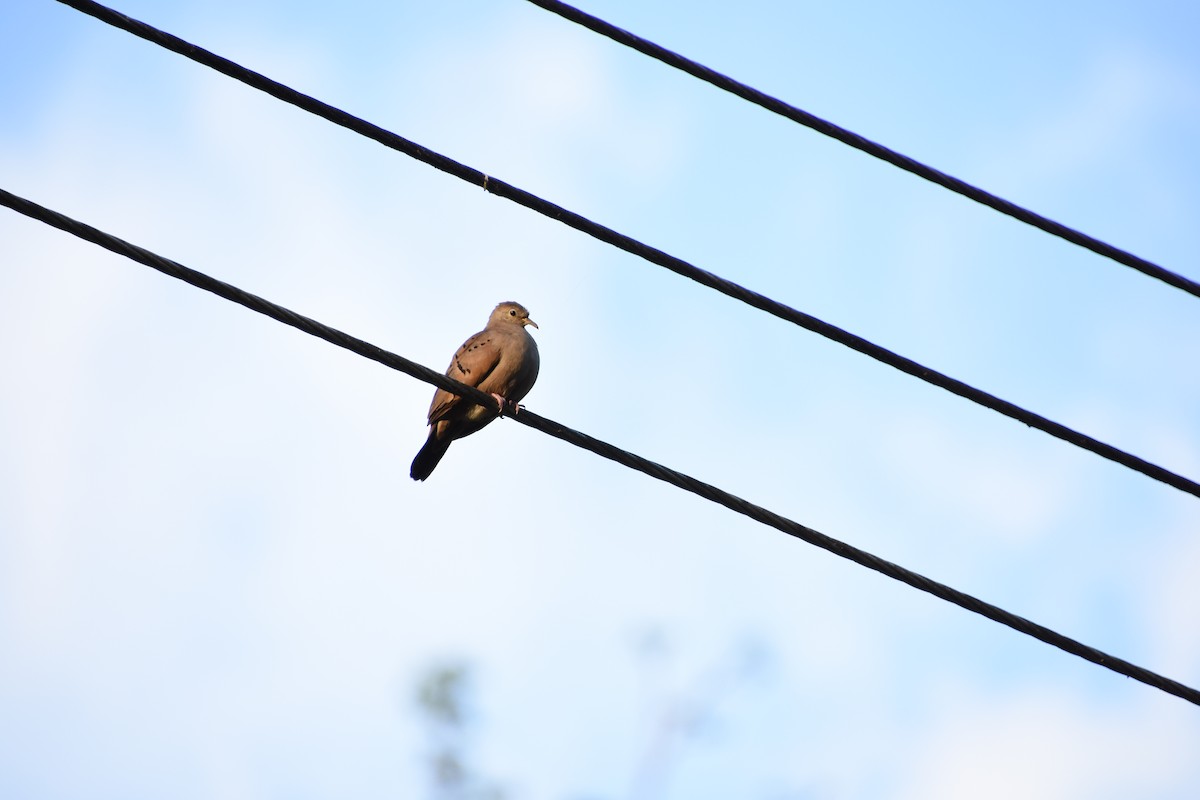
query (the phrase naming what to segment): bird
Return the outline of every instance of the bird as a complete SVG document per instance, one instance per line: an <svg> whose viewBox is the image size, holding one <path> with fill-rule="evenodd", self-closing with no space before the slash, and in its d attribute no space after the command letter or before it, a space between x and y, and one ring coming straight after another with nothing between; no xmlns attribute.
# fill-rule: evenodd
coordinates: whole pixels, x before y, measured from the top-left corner
<svg viewBox="0 0 1200 800"><path fill-rule="evenodd" d="M481 430L512 405L514 414L519 412L519 402L530 391L538 376L540 360L536 342L526 329L527 325L538 328L523 305L512 301L499 303L492 312L484 329L470 337L456 352L446 372L446 376L490 394L497 400L497 408L485 407L440 388L435 392L428 414L429 433L426 441L411 463L410 478L421 482L428 478L446 452L451 442Z"/></svg>

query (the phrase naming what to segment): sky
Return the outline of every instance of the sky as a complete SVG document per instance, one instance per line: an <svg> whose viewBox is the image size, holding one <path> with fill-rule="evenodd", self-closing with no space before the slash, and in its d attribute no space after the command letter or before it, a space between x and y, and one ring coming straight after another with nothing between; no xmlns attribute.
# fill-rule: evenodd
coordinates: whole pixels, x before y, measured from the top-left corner
<svg viewBox="0 0 1200 800"><path fill-rule="evenodd" d="M3 208L0 215L0 796L18 798L434 798L429 759L441 734L453 737L474 786L513 800L1088 798L1193 799L1200 790L1200 709L506 419L454 445L427 483L408 479L433 388ZM1200 682L1200 507L1196 498L1009 420L494 196L50 0L11 0L0 11L0 187L438 370L501 300L521 301L537 322L542 374L525 402L530 410L726 489L808 526L1195 688ZM414 141L945 373L1189 477L1200 480L1200 299L975 204L692 79L520 0L327 3L129 0L114 7ZM1198 281L1200 277L1200 9L1178 3L646 3L594 0L579 7L846 128ZM460 731L435 732L414 699L424 677L448 665L467 670Z"/></svg>

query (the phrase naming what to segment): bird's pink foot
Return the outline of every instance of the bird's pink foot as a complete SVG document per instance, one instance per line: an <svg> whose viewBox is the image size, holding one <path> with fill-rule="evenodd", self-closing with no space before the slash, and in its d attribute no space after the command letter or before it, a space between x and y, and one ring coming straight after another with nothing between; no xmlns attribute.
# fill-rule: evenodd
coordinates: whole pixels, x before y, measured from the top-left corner
<svg viewBox="0 0 1200 800"><path fill-rule="evenodd" d="M491 393L491 396L497 401L500 415L503 415L511 409L511 414L516 417L522 407L516 403L512 403L498 393Z"/></svg>

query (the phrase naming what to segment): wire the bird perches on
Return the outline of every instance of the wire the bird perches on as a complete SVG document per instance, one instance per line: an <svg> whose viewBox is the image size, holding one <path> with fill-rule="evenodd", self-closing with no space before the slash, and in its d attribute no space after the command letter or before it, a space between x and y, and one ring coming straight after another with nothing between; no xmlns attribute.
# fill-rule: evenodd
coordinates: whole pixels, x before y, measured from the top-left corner
<svg viewBox="0 0 1200 800"><path fill-rule="evenodd" d="M540 416L526 409L513 418L525 425L691 493L834 554L1106 668L1200 706L1198 690L1108 654L989 603L845 543L711 485ZM488 394L448 378L438 372L207 275L170 260L76 220L0 189L0 204L90 242L355 353L482 404L493 402Z"/></svg>

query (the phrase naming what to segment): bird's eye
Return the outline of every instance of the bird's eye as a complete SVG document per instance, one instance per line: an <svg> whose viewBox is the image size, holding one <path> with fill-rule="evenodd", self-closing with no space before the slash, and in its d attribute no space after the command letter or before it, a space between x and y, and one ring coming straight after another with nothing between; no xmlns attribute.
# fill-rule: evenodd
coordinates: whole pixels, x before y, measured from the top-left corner
<svg viewBox="0 0 1200 800"><path fill-rule="evenodd" d="M514 310L510 310L510 316L516 316L516 311Z"/></svg>

